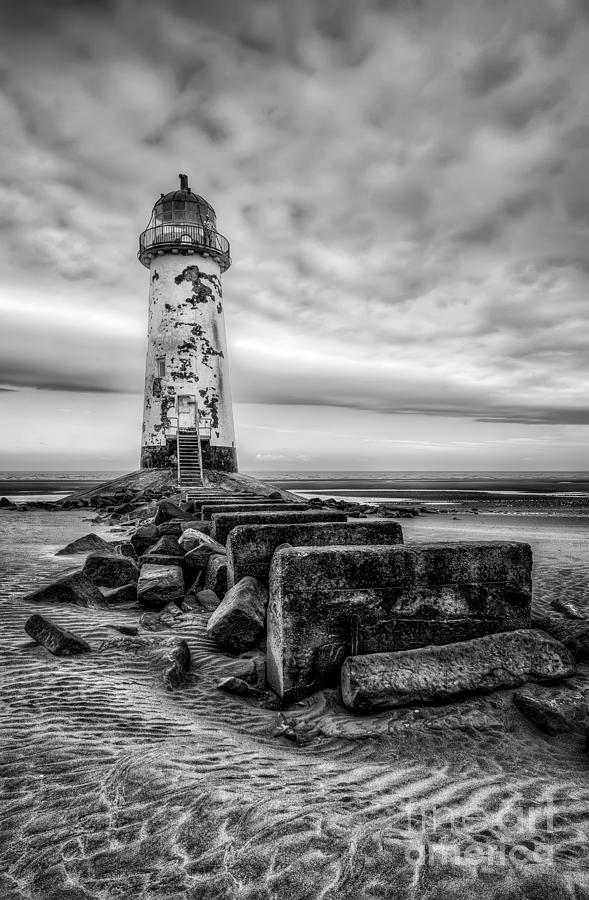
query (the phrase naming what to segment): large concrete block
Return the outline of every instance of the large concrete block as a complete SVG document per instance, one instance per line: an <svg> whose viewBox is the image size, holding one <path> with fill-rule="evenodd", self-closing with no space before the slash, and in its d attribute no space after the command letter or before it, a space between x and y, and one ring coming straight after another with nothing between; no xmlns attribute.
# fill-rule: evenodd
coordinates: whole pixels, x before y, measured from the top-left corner
<svg viewBox="0 0 589 900"><path fill-rule="evenodd" d="M377 521L334 522L251 525L243 525L233 529L227 538L227 574L229 587L247 575L253 576L267 582L273 553L280 544L289 543L294 546L361 545L390 545L403 543L402 528L396 521L382 519Z"/></svg>
<svg viewBox="0 0 589 900"><path fill-rule="evenodd" d="M301 511L310 508L305 504L297 504L275 501L247 501L245 502L236 502L217 504L203 505L201 511L201 516L203 521L210 521L212 517L215 513L228 513L244 511L286 511L294 509Z"/></svg>
<svg viewBox="0 0 589 900"><path fill-rule="evenodd" d="M338 679L341 666L346 656L400 650L467 640L490 633L525 628L530 626L532 557L529 545L520 543L437 543L389 546L286 548L275 552L270 569L270 599L268 613L268 651L267 674L269 684L280 697L292 701Z"/></svg>
<svg viewBox="0 0 589 900"><path fill-rule="evenodd" d="M329 522L346 521L345 513L330 511L322 511L304 510L300 511L293 503L293 511L277 511L227 513L213 514L211 521L211 536L221 544L225 544L229 533L234 528L241 525L288 524L307 522Z"/></svg>
<svg viewBox="0 0 589 900"><path fill-rule="evenodd" d="M575 670L573 658L565 646L542 631L523 629L514 631L493 634L470 640L438 646L431 646L398 652L347 657L341 671L342 698L347 707L360 711L374 711L419 703L441 701L462 694L519 686L527 681L539 682L552 681L573 675Z"/></svg>

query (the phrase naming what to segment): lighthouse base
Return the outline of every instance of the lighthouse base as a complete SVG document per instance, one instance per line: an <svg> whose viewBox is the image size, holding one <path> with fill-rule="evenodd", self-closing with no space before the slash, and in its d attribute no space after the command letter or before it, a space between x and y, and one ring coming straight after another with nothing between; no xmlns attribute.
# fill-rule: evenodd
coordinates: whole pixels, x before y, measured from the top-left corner
<svg viewBox="0 0 589 900"><path fill-rule="evenodd" d="M227 447L212 445L205 441L201 443L202 460L203 468L219 471L228 472L238 472L236 449L234 447Z"/></svg>
<svg viewBox="0 0 589 900"><path fill-rule="evenodd" d="M154 445L144 445L141 450L141 458L140 463L141 469L156 469L177 468L177 445L176 438L167 440L165 445L160 444ZM238 472L237 457L235 446L229 447L210 445L208 441L202 441L201 447L203 468L218 471L232 473Z"/></svg>

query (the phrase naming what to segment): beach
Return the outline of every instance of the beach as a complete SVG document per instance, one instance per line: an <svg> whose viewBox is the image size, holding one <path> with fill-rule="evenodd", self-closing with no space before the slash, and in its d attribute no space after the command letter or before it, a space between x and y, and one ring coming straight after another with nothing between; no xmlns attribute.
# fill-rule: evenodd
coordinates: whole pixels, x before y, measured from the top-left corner
<svg viewBox="0 0 589 900"><path fill-rule="evenodd" d="M205 635L206 619L198 613L173 631L190 645L192 664L187 683L173 692L165 691L146 658L110 626L136 623L136 612L36 605L33 611L48 615L89 642L97 652L82 657L56 658L29 640L22 627L33 610L20 599L29 591L80 565L78 560L53 554L67 542L91 530L111 541L125 532L89 523L88 511L0 510L0 564L3 574L1 611L3 823L0 886L1 898L209 898L348 898L589 897L589 765L582 725L569 733L549 736L525 719L513 705L511 690L445 704L355 717L344 709L335 691L324 690L282 712L216 690L216 681L232 666ZM452 512L428 513L401 521L406 541L529 540L534 552L534 605L545 612L554 598L571 600L589 617L589 505L577 478L573 510L543 496L541 507L517 494L508 507L500 493L487 501L495 511L470 512L459 485L441 488L439 479L418 492L441 494ZM301 477L275 481L310 497L321 479L323 496L353 496L345 490L366 492L366 483ZM589 690L589 666L582 665L560 690L578 707ZM396 502L399 478L374 486ZM571 493L549 490L539 478L536 495ZM417 491L412 484L405 499L413 503Z"/></svg>

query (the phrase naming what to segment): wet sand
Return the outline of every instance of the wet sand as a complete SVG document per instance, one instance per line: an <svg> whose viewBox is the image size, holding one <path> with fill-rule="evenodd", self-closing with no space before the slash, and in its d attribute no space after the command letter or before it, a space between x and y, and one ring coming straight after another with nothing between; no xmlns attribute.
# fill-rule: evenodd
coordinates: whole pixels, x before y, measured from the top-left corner
<svg viewBox="0 0 589 900"><path fill-rule="evenodd" d="M147 658L107 625L136 623L137 612L24 605L20 599L28 590L79 564L75 559L52 556L56 549L90 529L83 512L53 513L0 513L1 564L8 569L1 614L3 816L0 897L48 900L88 898L333 898L546 898L589 897L589 765L581 729L551 738L524 719L506 690L444 706L352 717L342 709L335 692L324 691L282 713L217 691L215 684L233 665L205 637L205 617L197 614L173 632L189 641L193 662L188 683L174 692L165 692ZM555 596L571 599L589 613L588 520L535 520L496 516L434 516L402 521L407 540L529 538L535 547L535 600L543 607ZM28 640L22 625L33 611L48 615L88 640L97 652L82 658L56 658ZM589 688L588 666L560 690L579 703ZM285 719L292 726L296 742L281 734Z"/></svg>

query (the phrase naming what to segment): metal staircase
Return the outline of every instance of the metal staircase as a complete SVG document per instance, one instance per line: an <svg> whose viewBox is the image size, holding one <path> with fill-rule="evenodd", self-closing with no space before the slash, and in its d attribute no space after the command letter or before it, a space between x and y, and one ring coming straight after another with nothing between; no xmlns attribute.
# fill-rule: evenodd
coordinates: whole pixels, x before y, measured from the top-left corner
<svg viewBox="0 0 589 900"><path fill-rule="evenodd" d="M182 493L198 488L202 488L203 483L202 472L202 461L199 435L197 428L179 428L177 434L177 455L178 483Z"/></svg>

